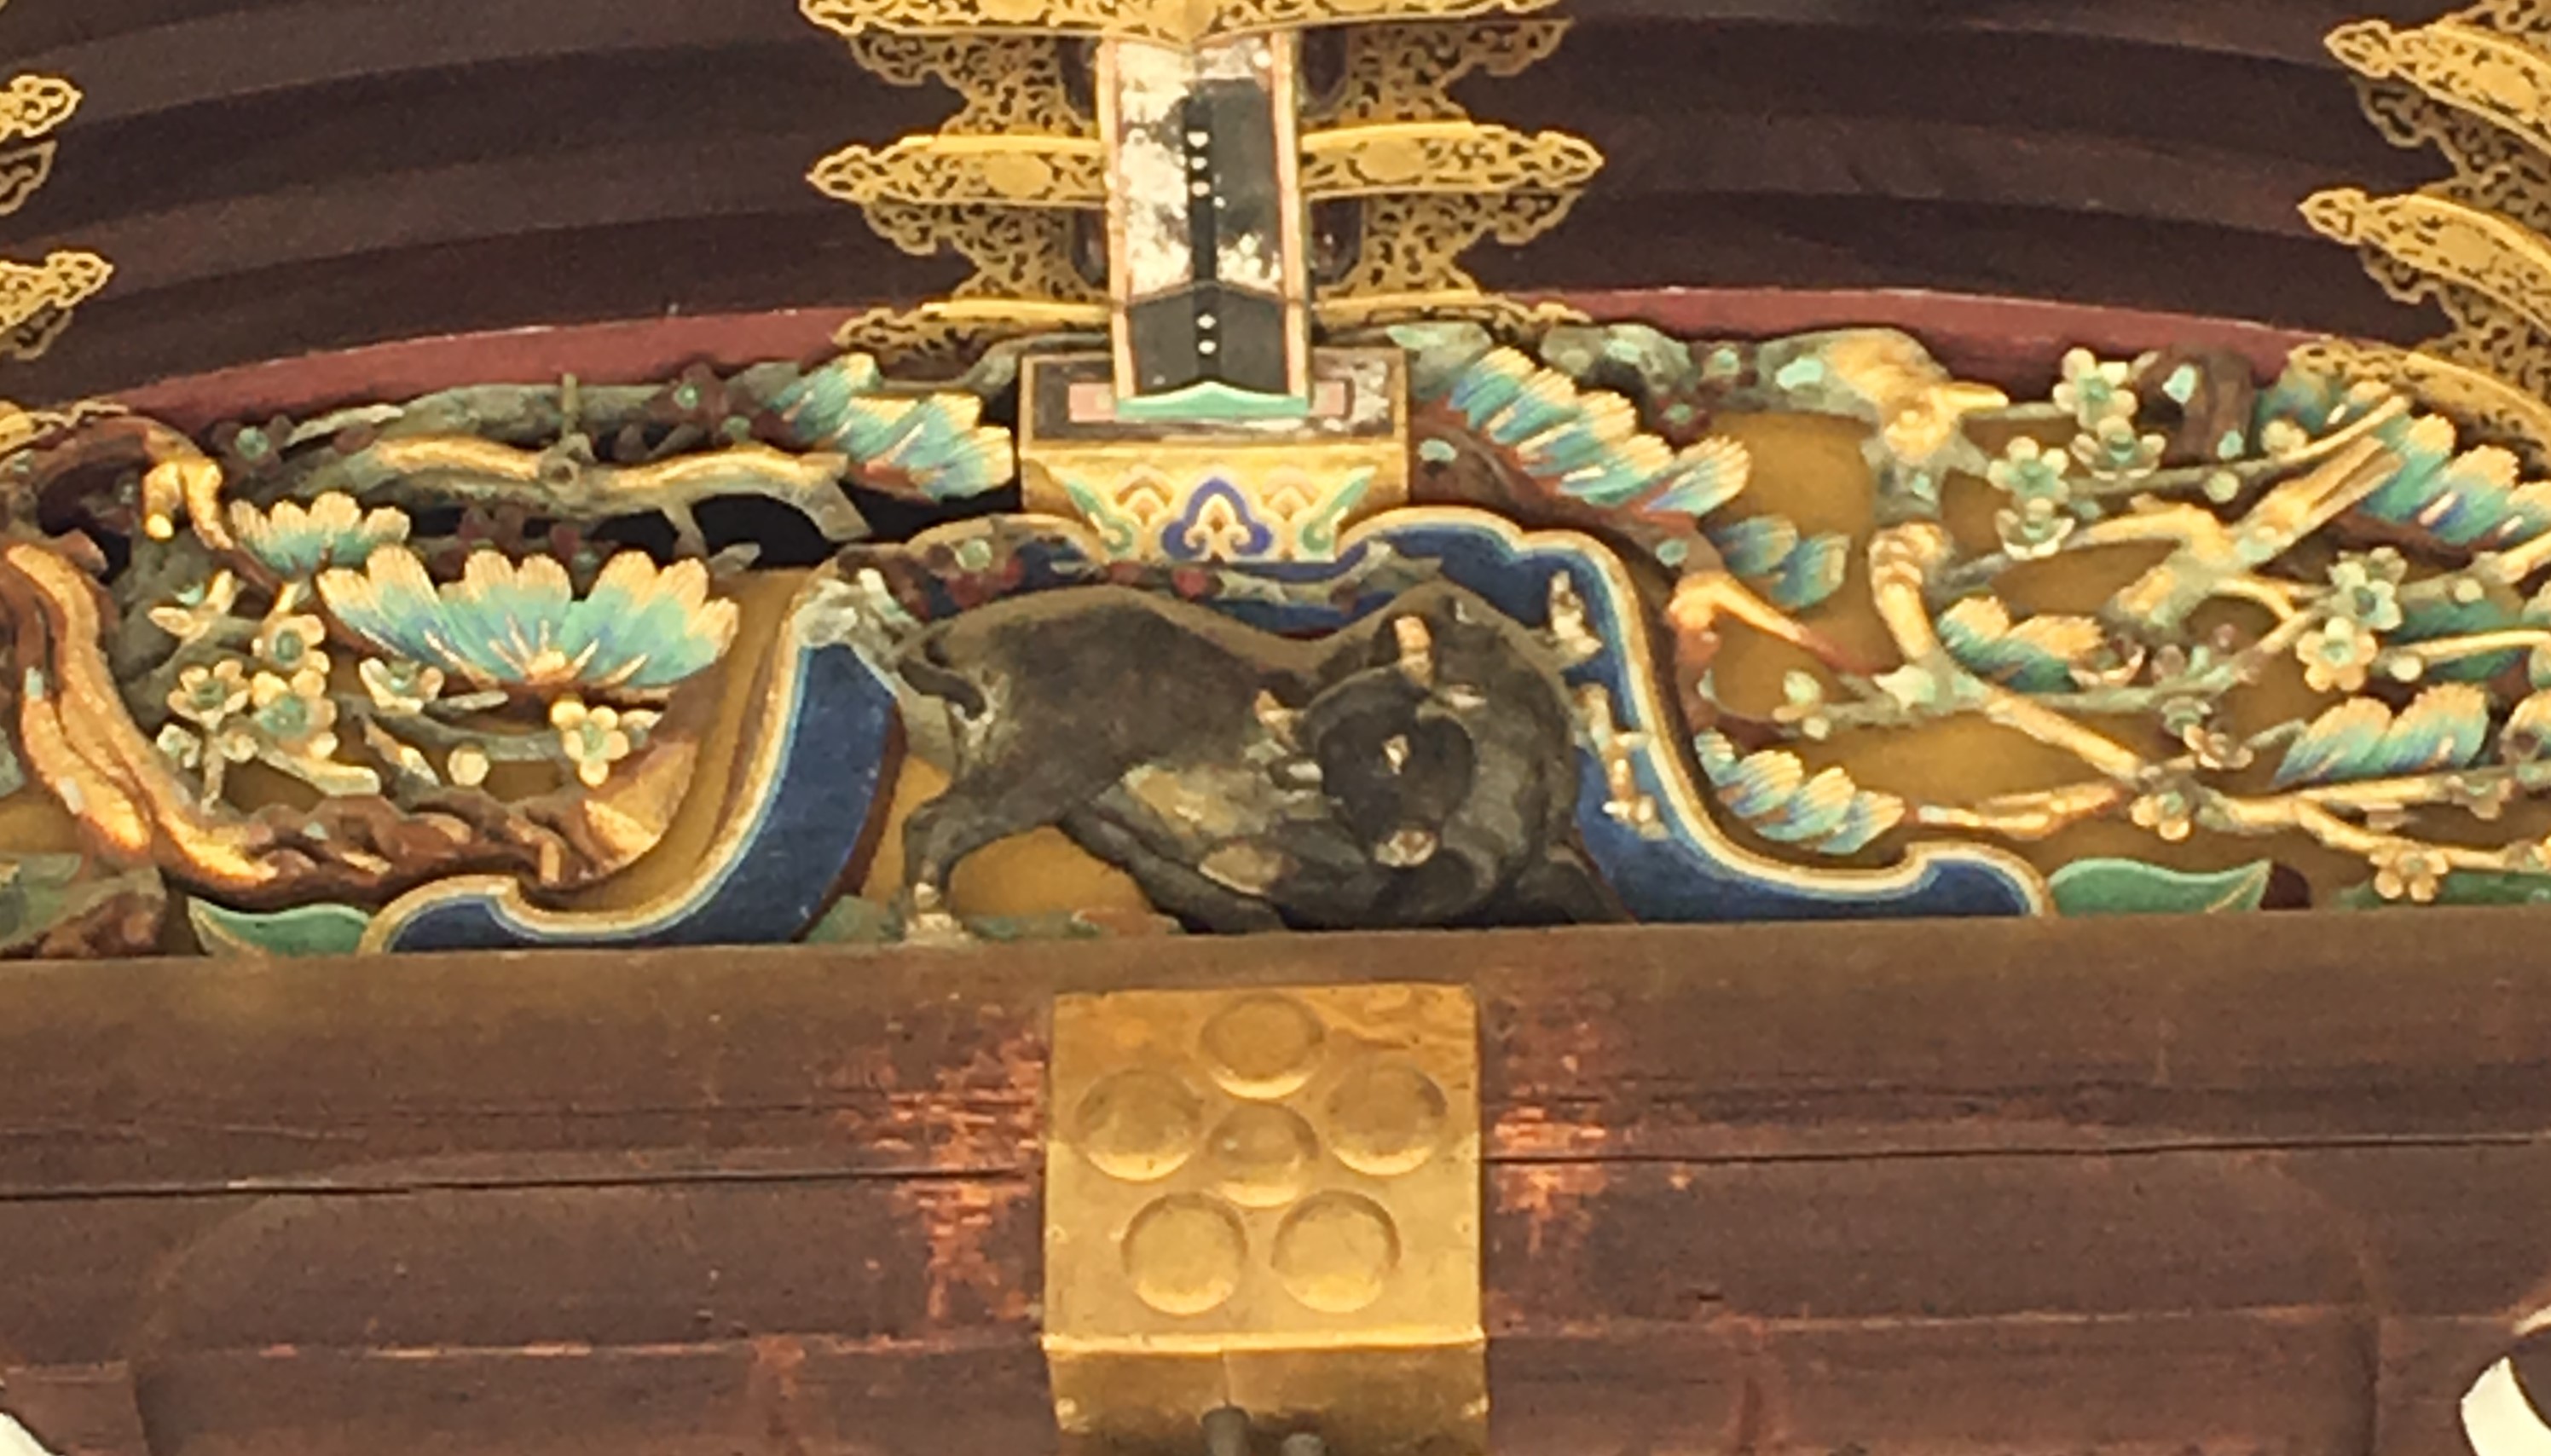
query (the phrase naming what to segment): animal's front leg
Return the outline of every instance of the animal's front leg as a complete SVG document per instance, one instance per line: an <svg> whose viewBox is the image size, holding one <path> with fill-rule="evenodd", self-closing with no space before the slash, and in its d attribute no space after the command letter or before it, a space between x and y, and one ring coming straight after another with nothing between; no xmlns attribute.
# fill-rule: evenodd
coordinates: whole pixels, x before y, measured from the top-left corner
<svg viewBox="0 0 2551 1456"><path fill-rule="evenodd" d="M1062 822L1068 814L1114 780L1107 766L1074 765L1065 755L1069 748L1059 744L1056 756L1033 757L1026 747L966 766L945 793L914 810L905 823L904 931L907 941L963 941L967 934L948 907L948 887L956 867L967 855L997 840Z"/></svg>
<svg viewBox="0 0 2551 1456"><path fill-rule="evenodd" d="M1613 894L1580 853L1568 846L1555 846L1542 860L1521 872L1508 894L1506 923L1521 925L1583 924L1618 922L1627 918Z"/></svg>
<svg viewBox="0 0 2551 1456"><path fill-rule="evenodd" d="M1139 838L1100 813L1084 810L1069 816L1064 827L1084 849L1124 869L1136 881L1155 908L1213 933L1246 933L1288 929L1280 915L1266 902L1224 886L1194 868L1154 851Z"/></svg>

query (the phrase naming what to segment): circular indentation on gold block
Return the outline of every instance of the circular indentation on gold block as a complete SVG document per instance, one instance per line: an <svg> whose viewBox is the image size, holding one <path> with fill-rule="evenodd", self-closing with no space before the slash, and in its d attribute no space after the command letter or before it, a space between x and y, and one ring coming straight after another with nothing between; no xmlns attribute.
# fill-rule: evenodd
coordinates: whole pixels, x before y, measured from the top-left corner
<svg viewBox="0 0 2551 1456"><path fill-rule="evenodd" d="M1222 1194L1243 1207L1262 1209L1280 1207L1299 1196L1319 1155L1319 1140L1310 1125L1298 1115L1282 1107L1260 1104L1241 1105L1219 1122L1205 1142L1204 1163Z"/></svg>
<svg viewBox="0 0 2551 1456"><path fill-rule="evenodd" d="M1342 1078L1325 1101L1326 1129L1339 1159L1352 1169L1374 1176L1395 1176L1424 1165L1440 1146L1449 1116L1449 1102L1441 1086L1417 1067L1394 1059L1363 1062Z"/></svg>
<svg viewBox="0 0 2551 1456"><path fill-rule="evenodd" d="M1331 1192L1310 1199L1286 1216L1277 1230L1272 1257L1273 1267L1286 1290L1303 1305L1323 1312L1350 1313L1365 1309L1379 1298L1401 1255L1398 1238L1391 1215L1371 1200L1355 1194Z"/></svg>
<svg viewBox="0 0 2551 1456"><path fill-rule="evenodd" d="M1211 1198L1175 1194L1153 1202L1136 1215L1122 1239L1124 1268L1138 1298L1157 1310L1173 1315L1194 1315L1210 1311L1229 1300L1237 1287L1246 1259L1246 1235L1236 1213Z"/></svg>
<svg viewBox="0 0 2551 1456"><path fill-rule="evenodd" d="M1169 1176L1190 1158L1202 1131L1204 1109L1201 1097L1185 1083L1173 1076L1152 1070L1132 1070L1106 1077L1085 1094L1077 1110L1077 1134L1082 1153L1102 1172L1127 1181L1150 1182Z"/></svg>
<svg viewBox="0 0 2551 1456"><path fill-rule="evenodd" d="M1323 1036L1321 1021L1311 1010L1292 998L1262 994L1241 1000L1212 1015L1201 1031L1201 1045L1217 1081L1237 1095L1261 1099L1279 1098L1303 1086L1315 1068Z"/></svg>

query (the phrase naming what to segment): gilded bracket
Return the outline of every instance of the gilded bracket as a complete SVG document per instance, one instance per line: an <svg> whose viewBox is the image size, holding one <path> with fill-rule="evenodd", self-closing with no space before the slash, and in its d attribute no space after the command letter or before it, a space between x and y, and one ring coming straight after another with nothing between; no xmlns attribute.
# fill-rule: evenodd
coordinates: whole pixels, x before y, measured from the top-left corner
<svg viewBox="0 0 2551 1456"><path fill-rule="evenodd" d="M1488 239L1519 245L1562 220L1602 159L1583 139L1472 122L1448 92L1453 81L1476 70L1511 75L1556 49L1564 23L1523 17L1553 0L800 0L807 18L846 39L856 58L895 85L941 80L961 94L961 112L937 133L833 152L808 173L812 186L866 210L871 227L908 252L960 252L975 265L947 303L865 315L840 335L842 342L889 355L959 355L991 339L1108 324L1107 289L1080 266L1082 214L1108 207L1107 146L1070 94L1064 47L1074 40L1189 46L1267 31L1344 26L1345 74L1328 95L1304 98L1297 206L1320 203L1352 210L1353 225L1336 234L1345 256L1313 291L1312 316L1326 327L1349 328L1423 312L1480 318L1513 329L1543 321L1544 310L1487 295L1458 263L1462 251Z"/></svg>
<svg viewBox="0 0 2551 1456"><path fill-rule="evenodd" d="M1477 1007L1461 987L1380 985L1265 991L1140 992L1062 997L1055 1006L1046 1198L1045 1344L1066 1452L1082 1456L1145 1448L1197 1449L1199 1428L1241 1412L1262 1431L1353 1453L1416 1450L1461 1456L1485 1450Z"/></svg>

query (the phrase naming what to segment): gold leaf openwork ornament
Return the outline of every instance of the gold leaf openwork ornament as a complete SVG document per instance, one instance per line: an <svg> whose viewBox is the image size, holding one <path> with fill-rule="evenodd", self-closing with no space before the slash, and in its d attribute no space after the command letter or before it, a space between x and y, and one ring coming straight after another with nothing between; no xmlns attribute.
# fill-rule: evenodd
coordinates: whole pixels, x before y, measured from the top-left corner
<svg viewBox="0 0 2551 1456"><path fill-rule="evenodd" d="M2327 49L2356 75L2367 114L2385 138L2401 146L2436 146L2454 173L2411 194L2377 198L2353 187L2323 191L2305 201L2302 216L2318 233L2359 247L2374 278L2397 300L2439 307L2453 328L2415 350L2328 340L2308 351L2313 360L2353 378L2411 389L2531 455L2536 464L2551 463L2551 8L2540 0L2490 0L2425 26L2403 29L2379 20L2352 23L2330 34Z"/></svg>
<svg viewBox="0 0 2551 1456"><path fill-rule="evenodd" d="M33 141L48 136L70 118L83 98L77 88L62 78L25 73L14 78L0 91L0 144Z"/></svg>
<svg viewBox="0 0 2551 1456"><path fill-rule="evenodd" d="M1364 24L1345 31L1341 76L1327 94L1306 99L1305 121L1314 128L1462 119L1468 114L1449 94L1450 86L1477 72L1511 77L1555 52L1569 27L1563 19L1486 19L1456 25L1423 22Z"/></svg>
<svg viewBox="0 0 2551 1456"><path fill-rule="evenodd" d="M1468 73L1514 74L1555 50L1566 23L1527 15L1554 0L800 0L807 19L844 37L859 63L893 85L942 82L960 95L960 110L941 130L881 146L852 145L820 160L808 174L818 191L862 208L873 230L907 253L955 253L971 266L943 299L906 311L874 310L842 331L841 341L895 357L957 358L987 340L1056 329L1104 329L1110 320L1111 280L1096 274L1094 242L1110 224L1111 144L1073 85L1104 48L1121 44L1209 49L1238 37L1339 26L1337 77L1318 93L1285 88L1300 151L1288 205L1318 212L1310 315L1327 328L1350 328L1420 313L1463 315L1512 327L1536 317L1532 306L1489 295L1459 262L1464 251L1490 239L1514 246L1560 223L1602 159L1583 139L1474 122L1448 93Z"/></svg>
<svg viewBox="0 0 2551 1456"><path fill-rule="evenodd" d="M0 358L29 361L42 357L69 324L74 309L104 288L114 272L111 263L93 252L57 249L39 264L0 262Z"/></svg>
<svg viewBox="0 0 2551 1456"><path fill-rule="evenodd" d="M69 324L74 310L104 287L114 271L106 259L92 252L60 248L36 264L0 260L0 360L32 361L46 354ZM61 77L31 73L16 75L0 88L0 217L12 216L28 205L52 175L57 146L51 137L76 113L83 96L75 85ZM0 448L18 448L11 442L36 416L0 400Z"/></svg>
<svg viewBox="0 0 2551 1456"><path fill-rule="evenodd" d="M802 0L802 11L816 23L850 36L871 29L920 34L1018 33L1078 36L1182 47L1258 33L1361 22L1420 19L1455 20L1497 14L1520 14L1548 8L1557 0Z"/></svg>

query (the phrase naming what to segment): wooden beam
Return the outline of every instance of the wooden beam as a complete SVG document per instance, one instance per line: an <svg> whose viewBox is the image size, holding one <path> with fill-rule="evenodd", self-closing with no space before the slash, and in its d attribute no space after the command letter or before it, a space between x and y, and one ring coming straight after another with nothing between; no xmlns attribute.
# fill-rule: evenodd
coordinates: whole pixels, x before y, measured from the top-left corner
<svg viewBox="0 0 2551 1456"><path fill-rule="evenodd" d="M1501 1452L1768 1450L2428 1451L2450 1435L2452 1403L2551 1273L2551 967L2523 950L2541 916L2502 912L2168 922L1569 930L1445 937L1313 936L864 953L828 949L431 957L360 963L163 962L0 968L0 1374L115 1452L946 1451L954 1418L974 1450L1047 1449L1036 1332L1043 1014L1056 991L1103 986L1415 978L1465 981L1482 999L1492 1381Z"/></svg>

